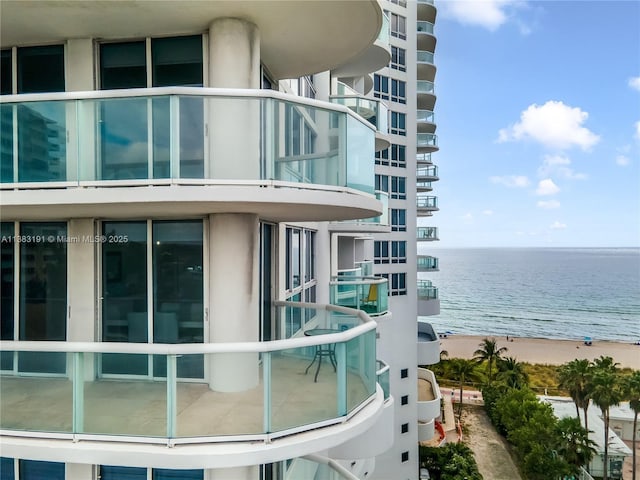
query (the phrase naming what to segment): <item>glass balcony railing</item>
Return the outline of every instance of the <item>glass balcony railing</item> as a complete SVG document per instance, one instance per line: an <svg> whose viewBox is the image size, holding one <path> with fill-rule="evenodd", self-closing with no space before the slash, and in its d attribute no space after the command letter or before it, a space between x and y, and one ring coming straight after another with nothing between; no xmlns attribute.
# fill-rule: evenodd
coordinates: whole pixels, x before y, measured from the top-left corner
<svg viewBox="0 0 640 480"><path fill-rule="evenodd" d="M2 139L0 157L0 182L7 188L33 188L36 181L39 187L62 187L109 182L113 185L167 183L178 179L225 180L257 181L266 180L348 187L374 194L374 132L366 122L339 107L267 90L230 90L181 87L89 92L71 92L31 95L13 95L0 97L0 135Z"/></svg>
<svg viewBox="0 0 640 480"><path fill-rule="evenodd" d="M417 267L418 271L429 271L438 270L438 258L430 256L426 256L419 255L417 258Z"/></svg>
<svg viewBox="0 0 640 480"><path fill-rule="evenodd" d="M390 22L389 18L386 14L382 14L382 24L381 29L377 38L377 41L386 45L390 45Z"/></svg>
<svg viewBox="0 0 640 480"><path fill-rule="evenodd" d="M417 147L437 147L437 135L428 133L417 133Z"/></svg>
<svg viewBox="0 0 640 480"><path fill-rule="evenodd" d="M437 197L433 196L418 195L416 198L416 205L418 209L437 209L438 207Z"/></svg>
<svg viewBox="0 0 640 480"><path fill-rule="evenodd" d="M420 80L416 82L416 87L418 95L419 94L435 94L435 91L434 82L424 80Z"/></svg>
<svg viewBox="0 0 640 480"><path fill-rule="evenodd" d="M417 227L416 234L417 232L417 240L420 241L434 240L438 240L438 227Z"/></svg>
<svg viewBox="0 0 640 480"><path fill-rule="evenodd" d="M430 22L426 21L418 21L417 24L417 32L420 33L427 33L433 35L434 33L434 24Z"/></svg>
<svg viewBox="0 0 640 480"><path fill-rule="evenodd" d="M390 397L390 367L384 362L380 360L377 360L377 367L378 369L376 373L377 375L378 383L381 387L384 393L385 400Z"/></svg>
<svg viewBox="0 0 640 480"><path fill-rule="evenodd" d="M333 278L330 284L330 301L334 305L361 310L372 316L381 315L387 313L388 309L388 283L387 279L379 277L368 277L338 276Z"/></svg>
<svg viewBox="0 0 640 480"><path fill-rule="evenodd" d="M360 96L352 95L338 95L330 97L331 102L345 106L372 124L379 133L388 134L388 119L389 115L387 106L381 101Z"/></svg>
<svg viewBox="0 0 640 480"><path fill-rule="evenodd" d="M369 260L364 260L366 261L355 262L356 266L361 269L362 275L363 276L367 277L369 276L373 276L373 265L374 265L373 261Z"/></svg>
<svg viewBox="0 0 640 480"><path fill-rule="evenodd" d="M434 64L434 54L433 52L423 51L417 51L417 62L421 63L425 63Z"/></svg>
<svg viewBox="0 0 640 480"><path fill-rule="evenodd" d="M434 123L435 123L435 116L433 111L427 110L417 110L417 122Z"/></svg>
<svg viewBox="0 0 640 480"><path fill-rule="evenodd" d="M302 315L308 310L324 312L325 323L315 321L305 329L329 328L330 333L269 342L182 344L40 342L0 341L2 352L2 393L0 429L35 433L47 432L50 436L75 434L77 439L107 435L113 440L115 435L125 441L132 437L146 437L149 442L169 444L177 438L183 443L212 442L211 438L269 442L271 438L343 422L348 414L371 400L377 391L376 326L365 313L333 306L279 302L281 308L295 310ZM66 366L64 373L55 375L31 369L33 356L61 356ZM320 370L315 383L313 375L304 375L319 348L331 351L336 371L329 362ZM146 373L113 375L108 378L100 372L106 362L130 369L134 364L146 368ZM200 383L185 380L190 365L201 365L203 360L208 367ZM248 384L230 393L219 386L241 379ZM360 321L350 328L349 316Z"/></svg>
<svg viewBox="0 0 640 480"><path fill-rule="evenodd" d="M432 285L432 282L427 280L417 280L417 295L419 300L430 300L438 298L438 289Z"/></svg>
<svg viewBox="0 0 640 480"><path fill-rule="evenodd" d="M363 225L368 224L372 225L389 226L389 193L380 191L375 191L375 195L376 199L382 203L382 214L378 216L362 219L348 220L338 222L340 223L346 223Z"/></svg>
<svg viewBox="0 0 640 480"><path fill-rule="evenodd" d="M424 153L420 154L416 154L416 160L418 164L433 164L432 160L431 153Z"/></svg>
<svg viewBox="0 0 640 480"><path fill-rule="evenodd" d="M431 165L423 168L418 168L416 172L416 176L419 178L437 178L438 176L438 167L435 165Z"/></svg>

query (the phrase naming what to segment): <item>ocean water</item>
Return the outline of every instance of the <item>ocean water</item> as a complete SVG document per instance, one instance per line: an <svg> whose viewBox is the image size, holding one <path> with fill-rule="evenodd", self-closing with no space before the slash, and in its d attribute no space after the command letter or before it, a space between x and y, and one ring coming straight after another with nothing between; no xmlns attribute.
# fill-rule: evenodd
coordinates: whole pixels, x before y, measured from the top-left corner
<svg viewBox="0 0 640 480"><path fill-rule="evenodd" d="M440 332L448 331L463 334L574 339L589 336L594 339L633 342L640 340L640 248L503 248L447 249L437 248L429 250L428 254L438 257L440 271L427 274L419 272L419 277L430 279L439 289L441 312L438 316L424 317Z"/></svg>

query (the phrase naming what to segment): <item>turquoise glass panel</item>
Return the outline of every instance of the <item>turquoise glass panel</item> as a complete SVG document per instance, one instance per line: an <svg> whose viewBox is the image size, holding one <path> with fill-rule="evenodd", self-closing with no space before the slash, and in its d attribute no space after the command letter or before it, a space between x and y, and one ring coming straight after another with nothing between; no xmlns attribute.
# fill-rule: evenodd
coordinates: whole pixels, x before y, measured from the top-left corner
<svg viewBox="0 0 640 480"><path fill-rule="evenodd" d="M0 183L14 182L16 180L14 177L14 145L15 141L14 136L14 112L16 107L14 105L0 104L0 138L2 139L0 143Z"/></svg>
<svg viewBox="0 0 640 480"><path fill-rule="evenodd" d="M377 383L376 366L375 330L371 330L347 342L346 343L347 375L347 407L349 412L358 406L371 395L375 393L376 383Z"/></svg>
<svg viewBox="0 0 640 480"><path fill-rule="evenodd" d="M374 192L374 174L372 162L375 156L374 139L374 132L358 121L350 116L347 116L347 182L346 186L362 191L373 194Z"/></svg>

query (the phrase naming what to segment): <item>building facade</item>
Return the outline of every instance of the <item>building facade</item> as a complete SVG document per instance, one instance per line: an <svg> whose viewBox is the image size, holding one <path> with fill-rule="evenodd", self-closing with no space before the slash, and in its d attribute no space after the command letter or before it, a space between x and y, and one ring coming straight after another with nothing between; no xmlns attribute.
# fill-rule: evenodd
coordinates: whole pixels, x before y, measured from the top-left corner
<svg viewBox="0 0 640 480"><path fill-rule="evenodd" d="M1 477L21 479L174 478L190 479L417 478L417 441L432 438L440 406L436 380L428 370L415 367L438 362L439 345L429 324L416 324L416 316L438 313L436 289L413 279L435 260L416 260L416 241L438 239L432 227L415 227L416 216L437 210L430 183L438 178L428 156L435 150L434 91L420 93L435 74L432 55L421 68L422 52L434 52L435 7L429 2L205 2L191 0L114 2L3 2L0 81L2 242ZM419 382L429 383L428 396L419 396Z"/></svg>

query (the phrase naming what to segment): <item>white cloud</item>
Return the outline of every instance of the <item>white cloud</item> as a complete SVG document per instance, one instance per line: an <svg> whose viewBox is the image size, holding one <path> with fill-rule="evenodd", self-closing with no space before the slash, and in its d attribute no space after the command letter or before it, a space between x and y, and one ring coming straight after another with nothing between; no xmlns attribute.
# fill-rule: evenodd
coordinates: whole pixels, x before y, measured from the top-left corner
<svg viewBox="0 0 640 480"><path fill-rule="evenodd" d="M547 147L562 149L566 149L577 146L584 150L590 150L601 138L582 125L588 118L589 114L576 107L569 106L560 101L549 101L542 105L532 104L520 114L520 121L509 127L500 130L497 142L517 141L531 138Z"/></svg>
<svg viewBox="0 0 640 480"><path fill-rule="evenodd" d="M540 208L547 209L555 209L560 207L560 202L556 200L550 200L546 201L538 201L536 205Z"/></svg>
<svg viewBox="0 0 640 480"><path fill-rule="evenodd" d="M571 164L571 160L565 155L545 155L543 158L543 163L538 170L538 175L541 177L557 176L568 179L573 179L582 180L587 178L586 174L574 172L569 166Z"/></svg>
<svg viewBox="0 0 640 480"><path fill-rule="evenodd" d="M488 216L493 215L494 212L492 210L488 209L482 212L483 215L487 215Z"/></svg>
<svg viewBox="0 0 640 480"><path fill-rule="evenodd" d="M638 121L634 124L635 130L635 137L639 139L640 139L640 121Z"/></svg>
<svg viewBox="0 0 640 480"><path fill-rule="evenodd" d="M636 90L640 91L640 76L636 77L629 78L628 83L629 87L630 87Z"/></svg>
<svg viewBox="0 0 640 480"><path fill-rule="evenodd" d="M559 187L550 179L545 179L540 181L536 190L536 194L542 196L547 196L554 195L560 191Z"/></svg>
<svg viewBox="0 0 640 480"><path fill-rule="evenodd" d="M530 183L529 179L525 176L510 175L506 176L492 176L488 179L493 183L498 184L513 188L520 188L527 187Z"/></svg>
<svg viewBox="0 0 640 480"><path fill-rule="evenodd" d="M623 167L628 166L630 163L630 159L624 155L618 155L616 158L616 164Z"/></svg>
<svg viewBox="0 0 640 480"><path fill-rule="evenodd" d="M452 18L463 24L470 25L479 26L491 31L495 31L507 21L508 17L507 8L514 3L512 0L465 0L463 1L453 1L441 2L438 6L445 17Z"/></svg>
<svg viewBox="0 0 640 480"><path fill-rule="evenodd" d="M559 229L566 229L567 227L567 225L558 221L555 221L554 223L549 226L551 227L549 228L558 230Z"/></svg>

